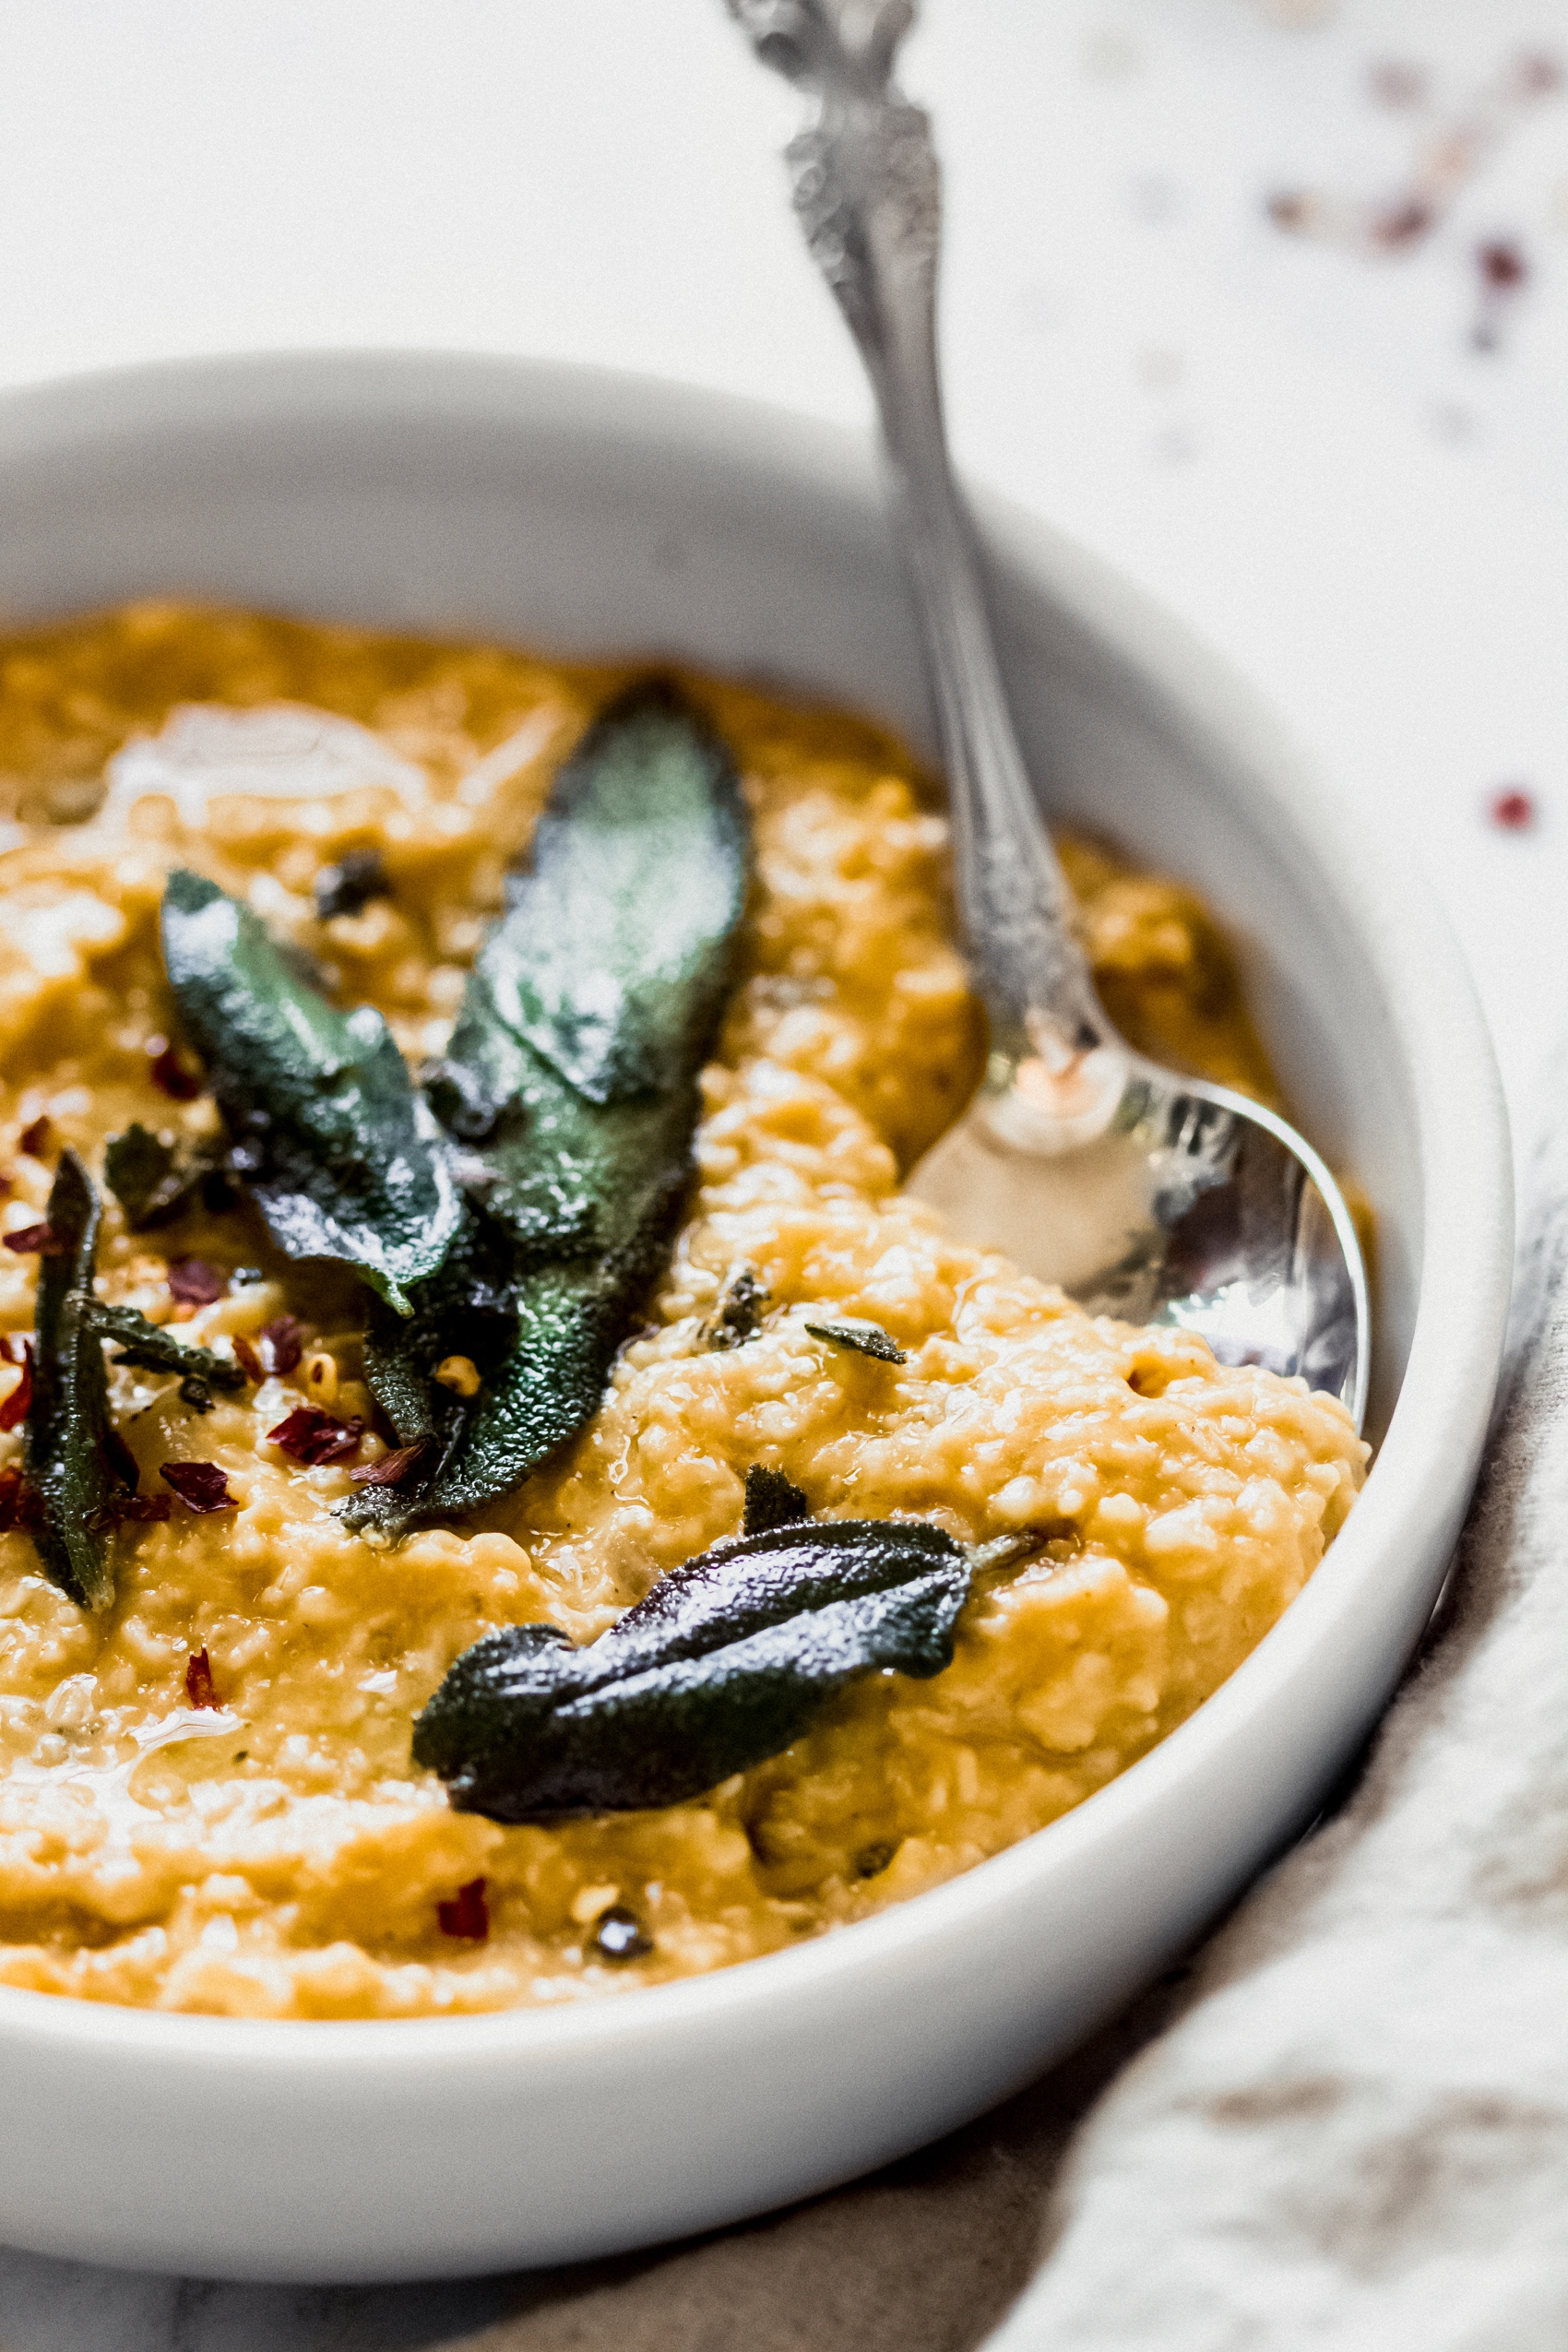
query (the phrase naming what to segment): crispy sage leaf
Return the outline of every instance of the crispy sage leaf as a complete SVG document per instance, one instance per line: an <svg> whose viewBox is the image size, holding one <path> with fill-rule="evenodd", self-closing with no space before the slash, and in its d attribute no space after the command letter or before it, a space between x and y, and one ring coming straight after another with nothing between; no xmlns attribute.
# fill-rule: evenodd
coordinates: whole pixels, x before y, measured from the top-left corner
<svg viewBox="0 0 1568 2352"><path fill-rule="evenodd" d="M238 1390L247 1384L241 1365L205 1348L181 1344L170 1332L155 1324L134 1308L106 1304L92 1297L82 1309L85 1324L100 1338L119 1345L114 1362L180 1375L224 1390Z"/></svg>
<svg viewBox="0 0 1568 2352"><path fill-rule="evenodd" d="M666 687L641 686L612 707L560 773L535 837L532 863L481 954L430 1099L451 1133L464 1140L469 1225L442 1273L418 1289L409 1324L373 1308L367 1337L366 1374L403 1447L430 1440L429 1468L398 1487L362 1487L341 1511L349 1525L396 1529L471 1509L509 1491L583 1426L598 1407L614 1354L666 1253L689 1174L699 1075L722 1004L747 884L747 833L737 778L722 744ZM452 1352L471 1357L482 1378L477 1396L459 1400L433 1382L435 1365Z"/></svg>
<svg viewBox="0 0 1568 2352"><path fill-rule="evenodd" d="M579 1649L550 1624L514 1626L487 1635L457 1659L415 1725L413 1758L446 1781L452 1805L505 1822L531 1822L680 1803L780 1752L806 1730L821 1706L854 1678L883 1669L927 1679L952 1662L952 1630L970 1586L968 1557L944 1531L926 1522L845 1521L783 1526L727 1539L667 1574L607 1634Z"/></svg>
<svg viewBox="0 0 1568 2352"><path fill-rule="evenodd" d="M861 1354L886 1363L901 1365L908 1361L907 1354L878 1324L861 1318L844 1318L828 1322L806 1323L804 1327L808 1333L838 1348Z"/></svg>
<svg viewBox="0 0 1568 2352"><path fill-rule="evenodd" d="M101 1205L82 1161L68 1148L62 1155L48 1200L47 1219L51 1229L68 1242L66 1252L41 1259L35 1313L34 1387L25 1442L24 1467L27 1482L39 1500L41 1516L30 1530L46 1573L75 1602L94 1612L108 1609L114 1595L108 1544L116 1501L136 1487L135 1474L110 1417L106 1369L93 1287Z"/></svg>
<svg viewBox="0 0 1568 2352"><path fill-rule="evenodd" d="M783 1472L762 1466L753 1466L746 1471L742 1534L749 1536L801 1522L809 1516L810 1507L806 1495Z"/></svg>
<svg viewBox="0 0 1568 2352"><path fill-rule="evenodd" d="M461 1206L438 1132L379 1013L364 1005L346 1015L335 1008L250 910L195 873L180 870L170 876L163 901L163 957L184 1031L207 1060L214 1093L233 1142L232 1164L254 1194L278 1246L292 1258L331 1258L348 1264L399 1315L411 1312L407 1287L438 1270L459 1226Z"/></svg>

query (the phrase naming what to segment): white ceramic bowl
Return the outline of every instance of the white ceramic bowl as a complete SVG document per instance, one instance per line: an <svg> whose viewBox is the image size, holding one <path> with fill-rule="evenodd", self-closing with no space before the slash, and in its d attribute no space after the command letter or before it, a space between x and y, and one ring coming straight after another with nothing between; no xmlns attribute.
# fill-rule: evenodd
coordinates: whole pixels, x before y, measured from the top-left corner
<svg viewBox="0 0 1568 2352"><path fill-rule="evenodd" d="M1475 1469L1500 1353L1514 1238L1503 1111L1479 1010L1440 915L1354 812L1325 792L1248 690L1144 599L1046 529L982 501L1004 659L1025 746L1050 808L1099 826L1203 891L1240 942L1254 1009L1303 1126L1367 1188L1380 1218L1374 1471L1345 1534L1277 1630L1193 1721L1075 1813L958 1880L864 1925L710 1977L560 2012L399 2023L267 2023L152 2014L0 1990L0 2239L53 2253L209 2275L326 2280L454 2274L598 2254L723 2223L845 2180L964 2120L1022 2084L1151 1978L1302 1823L1375 1719L1434 1600ZM719 397L585 371L428 355L324 355L175 365L11 395L0 402L0 608L32 616L166 591L579 651L647 651L804 686L926 732L917 648L890 553L870 452L854 438Z"/></svg>

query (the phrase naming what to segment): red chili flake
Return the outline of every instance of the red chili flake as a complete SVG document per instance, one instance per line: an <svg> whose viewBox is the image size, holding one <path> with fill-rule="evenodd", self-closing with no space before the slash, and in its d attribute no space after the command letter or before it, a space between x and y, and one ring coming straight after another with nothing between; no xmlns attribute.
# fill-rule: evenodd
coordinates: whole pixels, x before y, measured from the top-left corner
<svg viewBox="0 0 1568 2352"><path fill-rule="evenodd" d="M41 1158L50 1150L53 1134L53 1126L48 1115L40 1115L22 1133L18 1140L20 1151L30 1157Z"/></svg>
<svg viewBox="0 0 1568 2352"><path fill-rule="evenodd" d="M65 1236L56 1234L46 1222L42 1221L1 1236L6 1248L18 1254L35 1254L49 1257L69 1254L70 1243Z"/></svg>
<svg viewBox="0 0 1568 2352"><path fill-rule="evenodd" d="M260 1333L262 1360L274 1374L283 1375L294 1370L300 1362L306 1339L310 1336L310 1327L288 1313L267 1322Z"/></svg>
<svg viewBox="0 0 1568 2352"><path fill-rule="evenodd" d="M465 1883L458 1890L455 1899L437 1903L438 1920L442 1932L451 1937L477 1942L487 1941L490 1927L489 1911L485 1897L486 1879L480 1877Z"/></svg>
<svg viewBox="0 0 1568 2352"><path fill-rule="evenodd" d="M265 1368L260 1358L249 1340L242 1336L236 1336L232 1342L233 1357L252 1384L259 1384L267 1376Z"/></svg>
<svg viewBox="0 0 1568 2352"><path fill-rule="evenodd" d="M18 1464L12 1463L0 1469L0 1534L38 1526L42 1518L42 1499L26 1480Z"/></svg>
<svg viewBox="0 0 1568 2352"><path fill-rule="evenodd" d="M0 1198L7 1196L15 1190L14 1178L10 1173L0 1170Z"/></svg>
<svg viewBox="0 0 1568 2352"><path fill-rule="evenodd" d="M24 1360L23 1351L30 1345L25 1339L19 1341L7 1335L0 1335L0 1361L15 1365Z"/></svg>
<svg viewBox="0 0 1568 2352"><path fill-rule="evenodd" d="M149 1074L153 1083L172 1099L184 1102L195 1099L202 1092L202 1077L199 1071L177 1045L164 1039L155 1038L148 1039L148 1050L152 1058Z"/></svg>
<svg viewBox="0 0 1568 2352"><path fill-rule="evenodd" d="M162 1464L159 1474L193 1513L208 1514L238 1507L238 1499L230 1493L226 1474L214 1463L204 1461L181 1461Z"/></svg>
<svg viewBox="0 0 1568 2352"><path fill-rule="evenodd" d="M1369 65L1367 77L1369 90L1375 102L1393 110L1413 108L1423 102L1428 91L1428 77L1424 68L1410 60L1384 59Z"/></svg>
<svg viewBox="0 0 1568 2352"><path fill-rule="evenodd" d="M1373 244L1385 249L1396 249L1417 243L1435 227L1438 216L1434 206L1422 196L1409 196L1391 205L1372 219L1368 233Z"/></svg>
<svg viewBox="0 0 1568 2352"><path fill-rule="evenodd" d="M303 1405L291 1410L280 1423L267 1432L267 1440L292 1458L310 1467L349 1460L358 1449L366 1426L362 1418L355 1417L343 1421L316 1406Z"/></svg>
<svg viewBox="0 0 1568 2352"><path fill-rule="evenodd" d="M1564 66L1559 58L1546 52L1526 52L1520 56L1515 65L1515 76L1518 88L1525 94L1531 97L1550 95L1561 88L1564 78Z"/></svg>
<svg viewBox="0 0 1568 2352"><path fill-rule="evenodd" d="M111 1420L103 1431L103 1450L114 1473L131 1495L136 1495L139 1482L139 1468L135 1456L117 1426Z"/></svg>
<svg viewBox="0 0 1568 2352"><path fill-rule="evenodd" d="M27 1416L33 1396L33 1362L31 1346L24 1340L22 1364L18 1381L0 1404L0 1431L10 1431L21 1425Z"/></svg>
<svg viewBox="0 0 1568 2352"><path fill-rule="evenodd" d="M178 1302L195 1306L208 1305L222 1297L228 1287L227 1277L208 1263L196 1257L187 1257L172 1262L167 1268L167 1284L172 1295Z"/></svg>
<svg viewBox="0 0 1568 2352"><path fill-rule="evenodd" d="M353 1470L350 1475L352 1483L374 1487L394 1487L399 1484L428 1454L432 1441L424 1437L409 1445L388 1452L374 1463Z"/></svg>
<svg viewBox="0 0 1568 2352"><path fill-rule="evenodd" d="M219 1708L222 1704L216 1692L208 1653L205 1645L199 1651L189 1656L184 1680L188 1704L195 1709Z"/></svg>
<svg viewBox="0 0 1568 2352"><path fill-rule="evenodd" d="M1521 785L1498 789L1491 796L1489 804L1489 820L1498 829L1519 832L1532 829L1537 820L1537 806L1533 794Z"/></svg>
<svg viewBox="0 0 1568 2352"><path fill-rule="evenodd" d="M1477 249L1477 263L1486 286L1500 291L1513 291L1524 283L1528 275L1528 266L1519 247L1512 242L1499 239L1486 242Z"/></svg>
<svg viewBox="0 0 1568 2352"><path fill-rule="evenodd" d="M172 1513L172 1504L169 1496L131 1494L119 1499L113 1507L114 1517L123 1522L142 1523L160 1523L168 1521Z"/></svg>
<svg viewBox="0 0 1568 2352"><path fill-rule="evenodd" d="M1301 230L1307 225L1313 209L1312 200L1301 191L1278 191L1267 198L1265 209L1277 226L1286 230Z"/></svg>

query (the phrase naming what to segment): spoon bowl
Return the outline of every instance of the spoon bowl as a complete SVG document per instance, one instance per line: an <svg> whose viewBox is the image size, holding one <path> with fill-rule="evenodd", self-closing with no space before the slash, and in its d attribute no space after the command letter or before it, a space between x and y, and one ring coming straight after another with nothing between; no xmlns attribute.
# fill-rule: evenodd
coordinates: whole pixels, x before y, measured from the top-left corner
<svg viewBox="0 0 1568 2352"><path fill-rule="evenodd" d="M1129 1053L1124 1062L1100 1049L1118 1074L1109 1118L1086 1135L1084 1119L1055 1120L1039 1106L1025 1073L984 1086L967 1113L919 1163L907 1186L971 1238L1000 1249L1028 1272L1066 1289L1088 1312L1139 1324L1166 1324L1198 1333L1222 1364L1256 1364L1341 1398L1360 1429L1365 1413L1370 1360L1368 1297L1360 1253L1347 1205L1321 1158L1282 1119L1229 1089L1179 1077ZM1053 1149L1051 1125L1068 1130Z"/></svg>

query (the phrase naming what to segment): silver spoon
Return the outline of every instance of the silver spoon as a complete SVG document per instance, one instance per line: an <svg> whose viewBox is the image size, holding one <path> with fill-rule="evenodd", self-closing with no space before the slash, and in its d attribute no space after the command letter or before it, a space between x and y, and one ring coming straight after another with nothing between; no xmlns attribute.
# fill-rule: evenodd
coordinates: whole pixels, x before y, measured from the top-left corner
<svg viewBox="0 0 1568 2352"><path fill-rule="evenodd" d="M933 324L941 189L927 113L904 100L892 78L895 53L915 17L913 0L726 0L760 58L811 95L813 113L786 150L796 209L811 250L852 330L875 391L890 468L896 528L924 643L956 830L957 891L975 980L990 1018L991 1050L982 1087L965 1115L914 1169L908 1188L943 1211L953 1229L1067 1289L1091 1312L1194 1329L1226 1364L1256 1363L1341 1397L1360 1426L1371 1360L1366 1276L1349 1211L1322 1159L1282 1119L1231 1091L1168 1072L1129 1049L1104 1015L1073 926L1070 897L1028 779L1004 692L968 521L952 476L945 441Z"/></svg>

